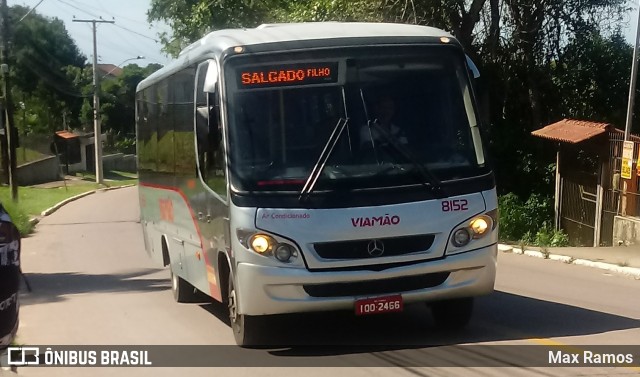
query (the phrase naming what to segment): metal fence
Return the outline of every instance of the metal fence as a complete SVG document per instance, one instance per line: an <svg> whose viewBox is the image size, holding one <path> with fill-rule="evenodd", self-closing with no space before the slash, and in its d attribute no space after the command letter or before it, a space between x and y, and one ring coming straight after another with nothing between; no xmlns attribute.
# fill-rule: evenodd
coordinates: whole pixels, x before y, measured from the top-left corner
<svg viewBox="0 0 640 377"><path fill-rule="evenodd" d="M605 199L603 205L603 213L611 216L622 215L636 217L640 217L640 177L637 176L635 171L632 172L632 179L628 180L621 177L622 159L624 140L624 134L621 132L613 132L609 134L610 147L609 151L610 171L610 184L605 186ZM637 158L640 148L640 136L631 135L630 140L634 142L633 160L635 168L637 162Z"/></svg>

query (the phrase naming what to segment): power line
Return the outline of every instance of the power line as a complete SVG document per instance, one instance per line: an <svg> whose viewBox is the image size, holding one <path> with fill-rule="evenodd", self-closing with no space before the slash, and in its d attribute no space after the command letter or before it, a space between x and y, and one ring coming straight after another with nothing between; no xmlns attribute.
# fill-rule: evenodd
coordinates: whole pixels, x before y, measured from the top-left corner
<svg viewBox="0 0 640 377"><path fill-rule="evenodd" d="M136 34L140 36L158 43L158 39L157 41L156 39L145 35L127 28L117 24L114 25L114 26L134 34Z"/></svg>
<svg viewBox="0 0 640 377"><path fill-rule="evenodd" d="M114 24L114 26L147 39L151 40L157 43L160 42L156 39L148 36L118 24ZM94 13L85 10L67 2L63 0L58 0L58 1L84 13L100 19L102 19L102 17Z"/></svg>
<svg viewBox="0 0 640 377"><path fill-rule="evenodd" d="M39 6L44 0L40 0L37 4L28 11L18 22L18 23L22 22L25 18Z"/></svg>
<svg viewBox="0 0 640 377"><path fill-rule="evenodd" d="M103 12L113 17L117 17L119 19L123 19L139 24L144 25L148 24L146 22L139 20L132 19L110 11L106 9L102 3L103 2L98 2L99 6L100 4L100 9L94 6L88 4L84 4L76 0L68 0L73 2L74 3L79 4L100 12Z"/></svg>
<svg viewBox="0 0 640 377"><path fill-rule="evenodd" d="M119 36L131 49L125 50L132 55L137 55L142 51L147 58L147 60L152 60L158 61L157 59L161 55L155 50L150 49L148 45L140 44L135 46L131 43L129 39L125 38L118 30L114 30L115 34ZM119 46L118 46L120 50L124 50ZM153 59L148 58L153 57Z"/></svg>
<svg viewBox="0 0 640 377"><path fill-rule="evenodd" d="M68 6L84 13L93 17L100 18L100 16L85 10L67 2L63 0L58 0L59 2Z"/></svg>

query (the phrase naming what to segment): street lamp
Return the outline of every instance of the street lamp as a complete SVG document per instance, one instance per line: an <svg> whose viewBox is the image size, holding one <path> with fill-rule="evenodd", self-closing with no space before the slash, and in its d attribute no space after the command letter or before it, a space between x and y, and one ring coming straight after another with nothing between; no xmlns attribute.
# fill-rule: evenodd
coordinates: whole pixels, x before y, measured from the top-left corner
<svg viewBox="0 0 640 377"><path fill-rule="evenodd" d="M132 60L136 60L145 59L145 57L140 55L138 56L133 58L129 58L127 59L115 66L108 72L101 77L101 79L103 79L125 63Z"/></svg>

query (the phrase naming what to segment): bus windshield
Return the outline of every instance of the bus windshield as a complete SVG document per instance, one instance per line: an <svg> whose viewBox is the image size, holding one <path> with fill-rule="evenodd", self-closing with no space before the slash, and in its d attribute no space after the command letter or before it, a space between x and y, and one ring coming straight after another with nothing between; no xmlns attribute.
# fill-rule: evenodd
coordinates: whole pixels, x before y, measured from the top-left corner
<svg viewBox="0 0 640 377"><path fill-rule="evenodd" d="M235 58L227 66L229 154L232 187L244 191L289 191L300 192L314 170L319 170L312 191L379 188L421 184L425 185L476 176L485 164L484 154L462 52L443 46L418 49L376 48L362 49L349 53L341 52L297 55L292 53L257 59ZM331 135L345 122L339 135Z"/></svg>

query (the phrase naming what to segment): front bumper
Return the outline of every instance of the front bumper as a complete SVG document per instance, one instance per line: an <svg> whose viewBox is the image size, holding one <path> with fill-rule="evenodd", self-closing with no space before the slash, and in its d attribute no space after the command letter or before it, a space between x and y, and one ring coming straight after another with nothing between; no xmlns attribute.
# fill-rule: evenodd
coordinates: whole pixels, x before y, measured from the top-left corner
<svg viewBox="0 0 640 377"><path fill-rule="evenodd" d="M433 301L459 297L469 297L487 294L493 291L496 273L497 253L497 243L487 247L456 255L451 255L439 260L432 260L421 263L386 269L382 271L334 271L312 272L305 269L273 267L244 263L238 264L236 274L240 314L255 315L262 315L318 311L353 309L355 299L402 293L404 303ZM347 295L343 296L337 291L329 297L313 297L306 292L305 287L314 286L320 287L325 284L335 287L337 283L357 283L376 282L387 279L391 282L418 275L428 275L448 272L447 279L437 285L426 288L376 294L372 292L362 295Z"/></svg>

